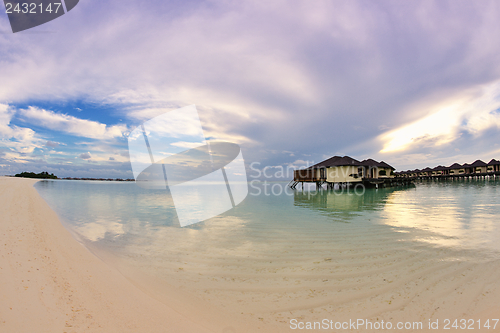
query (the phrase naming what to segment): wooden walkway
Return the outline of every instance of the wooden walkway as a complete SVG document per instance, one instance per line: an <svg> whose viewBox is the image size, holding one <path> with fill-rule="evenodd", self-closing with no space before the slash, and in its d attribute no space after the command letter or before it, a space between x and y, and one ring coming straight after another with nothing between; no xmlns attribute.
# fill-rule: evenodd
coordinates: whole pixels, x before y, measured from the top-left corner
<svg viewBox="0 0 500 333"><path fill-rule="evenodd" d="M451 175L437 175L427 176L405 177L383 178L362 178L362 181L348 183L336 182L328 182L324 180L318 181L312 180L296 181L292 180L288 185L294 190L300 183L303 189L304 187L304 183L315 183L317 189L325 189L325 184L327 189L334 189L337 184L337 188L344 188L354 186L361 184L368 188L382 188L398 186L407 186L415 181L424 180L440 181L455 180L475 180L496 179L500 179L500 171L495 172Z"/></svg>
<svg viewBox="0 0 500 333"><path fill-rule="evenodd" d="M335 189L336 184L338 188L343 188L356 186L361 185L367 188L381 188L399 186L403 186L411 184L415 180L410 178L395 177L393 178L364 178L360 181L354 182L338 182L316 181L296 181L292 180L289 184L290 188L295 189L300 183L302 188L304 188L304 183L315 183L317 189L326 189L323 187L325 184L327 189Z"/></svg>
<svg viewBox="0 0 500 333"><path fill-rule="evenodd" d="M479 173L474 173L453 175L447 174L443 175L439 175L408 177L395 177L395 179L399 179L420 180L440 180L469 179L473 179L477 180L482 179L495 179L500 178L500 170L495 172Z"/></svg>

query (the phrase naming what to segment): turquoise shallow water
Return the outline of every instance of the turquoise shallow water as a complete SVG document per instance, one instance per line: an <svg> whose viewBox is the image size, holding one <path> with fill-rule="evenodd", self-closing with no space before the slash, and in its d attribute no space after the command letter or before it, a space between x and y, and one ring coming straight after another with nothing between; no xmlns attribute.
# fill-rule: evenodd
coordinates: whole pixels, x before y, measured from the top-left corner
<svg viewBox="0 0 500 333"><path fill-rule="evenodd" d="M292 239L304 233L349 232L376 230L390 226L395 234L410 233L418 240L431 244L459 249L475 249L496 257L500 252L500 226L498 220L500 209L498 198L500 182L485 181L438 182L423 182L410 187L379 189L367 189L362 196L350 191L294 191L285 188L285 183L272 183L265 186L254 183L243 203L227 212L209 220L181 229L177 220L173 202L166 190L148 190L140 188L133 183L76 181L43 181L36 184L36 189L72 231L77 233L82 239L115 249L125 248L132 244L149 243L156 233L177 229L175 234L204 234L212 239L225 229L235 231L242 242L247 240L257 242L262 233L283 233ZM209 195L210 191L200 188L199 195ZM227 240L219 239L223 245Z"/></svg>
<svg viewBox="0 0 500 333"><path fill-rule="evenodd" d="M291 318L321 319L326 318L387 318L406 316L408 320L420 319L424 320L442 313L465 313L485 295L488 283L496 283L500 277L500 206L498 202L500 181L421 182L409 187L378 189L368 189L361 195L336 191L284 191L286 183L260 185L253 183L247 198L237 207L204 222L181 228L178 223L173 203L166 190L145 190L132 183L70 181L42 181L34 185L40 194L59 215L66 227L91 250L106 251L129 267L125 271L143 273L176 288L193 294L198 298L232 311L236 315L247 314L268 323L286 324ZM209 188L199 187L197 195L210 195Z"/></svg>

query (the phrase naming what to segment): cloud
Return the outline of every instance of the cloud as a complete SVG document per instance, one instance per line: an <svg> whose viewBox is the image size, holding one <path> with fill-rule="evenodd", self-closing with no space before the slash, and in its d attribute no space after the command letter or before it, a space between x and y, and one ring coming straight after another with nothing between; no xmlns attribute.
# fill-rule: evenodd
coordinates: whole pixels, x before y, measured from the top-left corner
<svg viewBox="0 0 500 333"><path fill-rule="evenodd" d="M109 126L105 124L94 121L77 118L69 115L61 114L31 106L29 107L18 111L20 117L26 122L35 125L81 137L84 137L93 139L104 140L122 137L127 128L123 125L117 125Z"/></svg>
<svg viewBox="0 0 500 333"><path fill-rule="evenodd" d="M458 139L464 132L469 133L476 137L489 128L500 128L500 115L497 111L500 107L500 81L479 88L474 91L451 100L446 101L443 105L437 105L435 112L410 124L401 127L380 136L380 140L384 142L384 146L380 153L398 151L410 151L413 149L424 146L429 147L437 147L449 143Z"/></svg>
<svg viewBox="0 0 500 333"><path fill-rule="evenodd" d="M59 143L58 142L54 142L49 140L50 141L47 141L45 145L48 147L55 148L59 146Z"/></svg>
<svg viewBox="0 0 500 333"><path fill-rule="evenodd" d="M296 156L307 154L316 160L339 151L358 156L374 155L387 148L407 154L433 154L469 133L473 140L487 140L483 133L496 128L496 115L485 111L480 114L445 111L446 107L468 102L458 96L471 97L471 92L500 79L500 44L493 42L500 33L500 9L495 1L469 2L374 2L356 1L300 2L168 2L152 0L146 6L132 0L110 0L102 4L98 12L91 3L80 2L77 10L39 28L57 30L58 38L54 39L38 34L24 34L22 40L0 36L1 73L0 102L24 103L38 101L60 103L73 100L82 100L105 106L106 111L121 115L131 127L166 111L192 104L197 105L206 136L241 143L247 161L264 161L270 165L282 165L295 161L295 156L273 155L270 151L293 151ZM101 140L119 138L128 128L99 121L86 120L34 107L18 113L26 123L77 136ZM14 110L0 111L0 134L10 138L16 130L28 140L29 133L10 124Z"/></svg>
<svg viewBox="0 0 500 333"><path fill-rule="evenodd" d="M191 149L192 148L196 148L200 146L202 144L195 142L188 142L180 141L182 142L178 142L170 143L171 147L172 146L178 147Z"/></svg>
<svg viewBox="0 0 500 333"><path fill-rule="evenodd" d="M317 162L309 160L298 159L290 163L286 163L287 166L290 167L298 169L299 168L306 168L317 163Z"/></svg>
<svg viewBox="0 0 500 333"><path fill-rule="evenodd" d="M12 118L15 113L15 111L6 104L0 104L0 137L9 137L13 136L14 131L12 127L9 126L10 122Z"/></svg>
<svg viewBox="0 0 500 333"><path fill-rule="evenodd" d="M114 161L116 159L113 157L109 157L110 162L111 161Z"/></svg>
<svg viewBox="0 0 500 333"><path fill-rule="evenodd" d="M12 119L16 113L15 109L6 104L0 104L0 147L5 147L9 150L4 155L4 159L12 163L24 163L34 158L30 155L36 148L42 148L44 140L33 130L29 128L21 127L11 124Z"/></svg>
<svg viewBox="0 0 500 333"><path fill-rule="evenodd" d="M87 160L93 157L91 156L90 152L85 152L87 153L81 153L78 157L82 159Z"/></svg>

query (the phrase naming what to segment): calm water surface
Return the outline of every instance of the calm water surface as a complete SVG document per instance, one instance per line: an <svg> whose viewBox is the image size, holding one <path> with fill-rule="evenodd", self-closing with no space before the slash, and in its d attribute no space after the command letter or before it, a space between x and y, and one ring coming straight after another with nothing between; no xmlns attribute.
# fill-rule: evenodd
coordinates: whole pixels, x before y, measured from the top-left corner
<svg viewBox="0 0 500 333"><path fill-rule="evenodd" d="M58 214L68 227L84 241L96 242L103 246L116 250L125 250L132 244L150 244L154 238L171 230L177 237L183 235L192 243L196 237L203 244L217 247L232 246L236 243L264 243L271 237L285 237L291 241L304 235L350 233L373 233L373 240L377 239L377 232L391 232L397 242L403 233L406 238L432 245L460 249L479 250L485 255L497 257L500 253L500 229L498 218L500 211L498 199L500 181L436 182L417 183L414 187L379 189L367 189L363 195L336 191L281 191L286 187L284 183L275 186L273 193L252 187L246 200L235 208L217 217L186 228L179 227L173 203L166 190L145 190L132 183L76 181L43 181L36 184L36 189ZM200 188L200 195L207 194Z"/></svg>

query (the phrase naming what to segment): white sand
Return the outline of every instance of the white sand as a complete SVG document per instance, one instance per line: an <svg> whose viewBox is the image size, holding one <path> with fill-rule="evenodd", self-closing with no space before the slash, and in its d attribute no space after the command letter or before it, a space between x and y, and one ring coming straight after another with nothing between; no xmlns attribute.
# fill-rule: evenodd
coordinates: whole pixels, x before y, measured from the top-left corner
<svg viewBox="0 0 500 333"><path fill-rule="evenodd" d="M120 332L197 332L231 332L231 329L225 329L232 320L224 321L222 314L207 324L205 320L209 309L199 309L197 313L189 303L181 309L190 309L192 313L182 314L170 305L152 298L135 286L114 268L107 265L87 250L84 246L77 242L61 224L57 216L39 195L33 187L35 180L0 177L0 243L1 247L0 264L0 332L32 333L47 332ZM251 326L244 324L241 331L251 330ZM182 299L177 299L175 306L182 305ZM183 302L191 302L192 298Z"/></svg>

